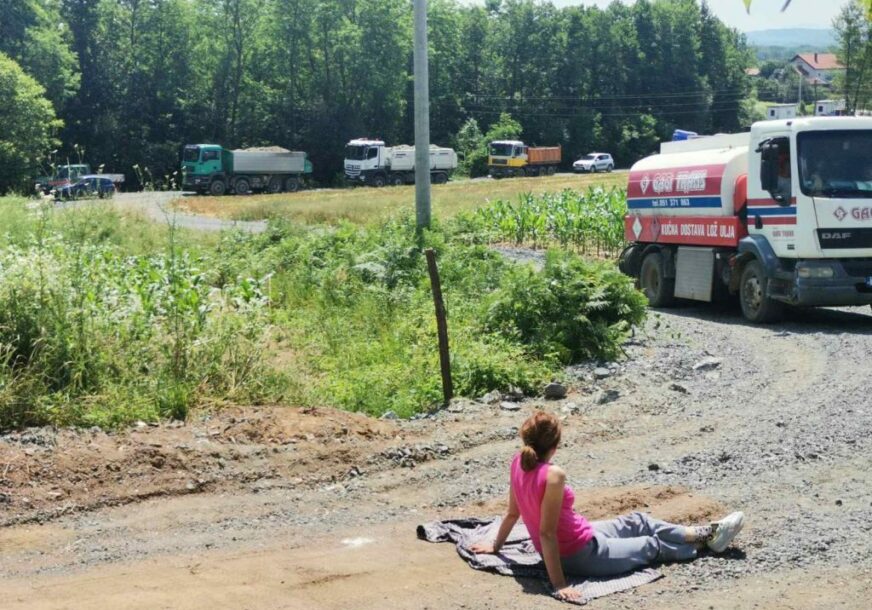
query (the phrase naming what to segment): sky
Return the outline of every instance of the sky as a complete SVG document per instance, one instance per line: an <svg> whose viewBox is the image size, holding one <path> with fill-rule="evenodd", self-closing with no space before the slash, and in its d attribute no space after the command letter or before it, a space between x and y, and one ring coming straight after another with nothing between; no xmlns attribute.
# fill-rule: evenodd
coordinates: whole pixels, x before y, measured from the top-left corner
<svg viewBox="0 0 872 610"><path fill-rule="evenodd" d="M830 28L834 17L849 0L793 0L785 12L779 12L785 0L753 0L749 16L746 11L742 0L709 0L709 6L718 17L730 26L744 32L766 29L777 29L802 27L821 28ZM587 5L607 6L613 0L552 0L556 6ZM621 0L628 4L634 0Z"/></svg>

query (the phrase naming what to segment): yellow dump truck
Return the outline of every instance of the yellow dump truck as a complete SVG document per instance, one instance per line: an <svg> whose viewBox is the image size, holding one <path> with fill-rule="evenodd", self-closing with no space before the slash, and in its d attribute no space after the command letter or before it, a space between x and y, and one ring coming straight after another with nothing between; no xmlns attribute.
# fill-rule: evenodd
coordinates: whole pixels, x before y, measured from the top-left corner
<svg viewBox="0 0 872 610"><path fill-rule="evenodd" d="M524 176L553 175L557 170L562 158L562 150L560 146L552 147L528 147L521 141L509 140L507 141L494 141L489 144L488 166L490 175L495 178Z"/></svg>

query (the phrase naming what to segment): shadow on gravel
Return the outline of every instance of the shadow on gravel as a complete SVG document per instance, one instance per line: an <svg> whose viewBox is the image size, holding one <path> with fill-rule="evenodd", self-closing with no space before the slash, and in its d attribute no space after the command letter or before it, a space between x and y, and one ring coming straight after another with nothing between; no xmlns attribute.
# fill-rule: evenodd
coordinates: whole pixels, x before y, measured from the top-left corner
<svg viewBox="0 0 872 610"><path fill-rule="evenodd" d="M731 561L743 561L747 559L747 554L741 549L735 547L731 547L722 553L716 554L710 552L706 552L700 556L711 557Z"/></svg>
<svg viewBox="0 0 872 610"><path fill-rule="evenodd" d="M549 588L543 580L533 578L515 577L514 579L521 587L524 594L540 597L544 595L550 598Z"/></svg>
<svg viewBox="0 0 872 610"><path fill-rule="evenodd" d="M839 334L848 333L860 335L872 335L872 310L868 307L853 307L851 308L788 308L783 321L761 327L789 334ZM691 318L720 324L756 328L761 326L747 321L742 315L738 306L731 303L722 303L699 305L687 302L667 309L651 309L650 311L664 315Z"/></svg>

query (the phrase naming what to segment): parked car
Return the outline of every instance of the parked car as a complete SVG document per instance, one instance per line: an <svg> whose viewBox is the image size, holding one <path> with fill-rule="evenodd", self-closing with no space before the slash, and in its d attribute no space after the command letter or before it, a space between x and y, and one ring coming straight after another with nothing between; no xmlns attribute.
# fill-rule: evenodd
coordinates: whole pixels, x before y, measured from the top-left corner
<svg viewBox="0 0 872 610"><path fill-rule="evenodd" d="M89 198L103 198L112 197L116 190L114 183L110 177L98 175L84 175L74 182L70 184L60 187L55 190L55 199L60 200L80 199Z"/></svg>
<svg viewBox="0 0 872 610"><path fill-rule="evenodd" d="M575 172L584 172L595 173L601 171L611 172L615 166L614 161L611 155L607 153L589 153L573 163L573 168Z"/></svg>

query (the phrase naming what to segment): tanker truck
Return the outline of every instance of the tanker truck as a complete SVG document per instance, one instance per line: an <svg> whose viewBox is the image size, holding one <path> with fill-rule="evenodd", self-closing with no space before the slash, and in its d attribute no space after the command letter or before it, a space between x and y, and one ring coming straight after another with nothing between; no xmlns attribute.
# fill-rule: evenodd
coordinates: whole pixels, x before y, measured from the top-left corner
<svg viewBox="0 0 872 610"><path fill-rule="evenodd" d="M183 189L201 194L209 193L216 196L231 192L241 195L259 191L274 193L286 191L295 192L301 188L304 176L312 173L312 166L304 152L295 152L275 147L228 150L214 144L185 145L183 152Z"/></svg>
<svg viewBox="0 0 872 610"><path fill-rule="evenodd" d="M349 141L346 146L344 163L345 177L349 182L380 187L390 184L396 186L415 183L415 146L387 147L384 141L362 138ZM454 150L431 145L429 150L431 179L434 184L442 184L447 182L452 172L457 168L458 160Z"/></svg>
<svg viewBox="0 0 872 610"><path fill-rule="evenodd" d="M635 278L654 308L668 306L676 298L707 301L738 294L744 317L757 324L779 320L786 306L852 306L872 304L872 118L846 117L817 117L755 123L749 133L712 136L662 144L660 153L639 161L630 170L625 235L629 244L620 256L620 270Z"/></svg>
<svg viewBox="0 0 872 610"><path fill-rule="evenodd" d="M510 140L506 141L494 141L489 144L489 150L488 163L489 175L495 178L527 176L552 175L556 172L562 158L562 150L561 146L551 147L528 147L521 141Z"/></svg>

